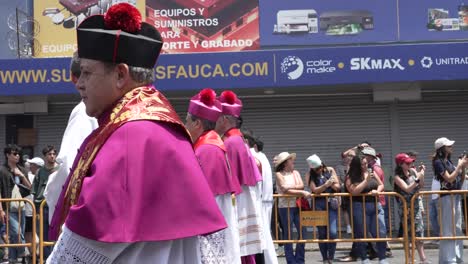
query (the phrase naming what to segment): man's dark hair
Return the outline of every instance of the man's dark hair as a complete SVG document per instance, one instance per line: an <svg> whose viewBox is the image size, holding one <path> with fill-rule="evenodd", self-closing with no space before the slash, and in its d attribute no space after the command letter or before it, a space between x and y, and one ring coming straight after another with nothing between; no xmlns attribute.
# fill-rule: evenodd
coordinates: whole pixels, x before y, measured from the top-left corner
<svg viewBox="0 0 468 264"><path fill-rule="evenodd" d="M43 148L42 153L44 156L51 151L54 151L55 153L57 152L55 147L51 145L47 145L47 146Z"/></svg>
<svg viewBox="0 0 468 264"><path fill-rule="evenodd" d="M263 151L264 145L263 141L262 141L258 138L256 139L255 139L258 151L261 151L259 152Z"/></svg>
<svg viewBox="0 0 468 264"><path fill-rule="evenodd" d="M7 154L11 154L13 152L18 152L18 154L21 150L21 149L18 145L14 144L8 144L4 149L4 153L5 159L7 158Z"/></svg>
<svg viewBox="0 0 468 264"><path fill-rule="evenodd" d="M255 139L252 131L248 129L241 129L243 136L247 141L250 148L252 148L256 145L256 141Z"/></svg>
<svg viewBox="0 0 468 264"><path fill-rule="evenodd" d="M242 116L239 116L236 121L236 128L240 129L241 128L243 123L243 119Z"/></svg>
<svg viewBox="0 0 468 264"><path fill-rule="evenodd" d="M74 52L70 63L70 69L72 76L74 76L77 78L79 78L81 74L80 62L80 58L78 56L78 52Z"/></svg>
<svg viewBox="0 0 468 264"><path fill-rule="evenodd" d="M202 124L203 130L203 131L207 131L214 130L216 126L216 122L210 121L199 117L195 115L190 114L190 117L193 122L197 120L200 120Z"/></svg>

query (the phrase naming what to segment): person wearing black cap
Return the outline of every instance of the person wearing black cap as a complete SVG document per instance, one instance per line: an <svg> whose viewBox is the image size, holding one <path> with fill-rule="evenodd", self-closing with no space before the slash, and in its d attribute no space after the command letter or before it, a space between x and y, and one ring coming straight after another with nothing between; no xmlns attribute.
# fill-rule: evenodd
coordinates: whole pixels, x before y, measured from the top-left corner
<svg viewBox="0 0 468 264"><path fill-rule="evenodd" d="M47 263L178 263L191 264L200 263L198 235L209 234L226 228L226 222L218 207L193 151L189 134L168 100L151 85L154 80L153 68L162 46L162 38L154 27L141 21L141 15L135 7L125 2L112 6L105 15L90 16L77 27L78 54L81 60L80 65L81 73L76 85L86 107L87 115L97 118L99 126L82 144L58 201L50 226L49 239L57 239L61 228L61 234Z"/></svg>

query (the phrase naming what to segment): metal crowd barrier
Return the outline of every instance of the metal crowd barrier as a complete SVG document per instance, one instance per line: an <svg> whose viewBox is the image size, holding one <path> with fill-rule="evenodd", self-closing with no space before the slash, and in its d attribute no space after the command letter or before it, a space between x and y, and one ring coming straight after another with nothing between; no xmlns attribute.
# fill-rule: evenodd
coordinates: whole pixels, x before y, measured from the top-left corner
<svg viewBox="0 0 468 264"><path fill-rule="evenodd" d="M39 263L41 264L45 263L44 258L44 248L48 246L54 246L56 242L50 241L44 241L44 227L43 223L44 221L48 221L48 216L44 216L44 206L47 205L46 200L45 200L41 203L40 207L39 220L39 227L40 225L39 232L40 249L39 252Z"/></svg>
<svg viewBox="0 0 468 264"><path fill-rule="evenodd" d="M1 238L4 240L4 244L0 244L0 248L8 249L9 248L15 248L28 247L31 257L32 264L36 264L36 241L35 237L36 231L36 227L34 223L36 222L36 210L34 205L32 201L23 198L19 199L5 199L1 198L0 203L6 204L5 208L6 208L5 212L6 216L5 215L5 220L2 224L2 226L5 225L5 239ZM33 237L31 243L17 243L13 244L9 243L10 239L9 235L10 227L10 221L9 219L11 211L10 208L10 202L17 202L19 203L23 201L24 205L20 205L20 210L18 210L18 234L17 241L21 241L21 234L23 231L21 227L22 225L21 218L22 220L22 214L24 214L24 206L27 203L31 205L32 209L32 231ZM24 253L24 256L18 256L25 258L27 257Z"/></svg>
<svg viewBox="0 0 468 264"><path fill-rule="evenodd" d="M402 242L405 253L406 263L408 263L409 254L408 235L408 207L406 201L403 196L395 192L382 192L377 195L369 194L352 195L348 193L318 194L313 194L310 199L311 210L305 211L299 207L300 223L300 230L297 230L298 234L298 239L291 239L292 230L290 230L290 209L295 207L296 199L303 196L291 195L286 195L274 194L275 204L274 208L275 220L275 230L276 235L273 242L278 244L293 243L312 243L367 242ZM386 199L388 203L387 207L392 208L391 203L396 203L396 199L400 199L403 203L403 216L401 220L403 225L403 237L394 237L392 228L393 224L392 214L390 212L387 219L389 219L388 234L386 237L380 237L378 218L378 211L376 210L376 238L368 237L366 218L363 219L363 228L364 238L355 238L353 231L350 238L344 238L340 231L342 226L342 208L338 205L337 216L337 239L330 239L329 224L328 218L329 212L329 202L325 203L325 210L316 210L315 206L317 198L324 198L337 197L349 199L349 215L351 228L354 232L353 203L362 201L363 205L366 201L366 197L373 197L376 208L381 195L389 198L393 197L395 199ZM287 199L293 207L287 207L288 217L287 228L288 226L288 235L286 239L279 240L278 205L279 198ZM327 239L318 239L316 231L318 226L323 226L327 227ZM314 227L312 239L305 239L301 231L305 227ZM364 205L363 209L363 215L366 215L366 210Z"/></svg>
<svg viewBox="0 0 468 264"><path fill-rule="evenodd" d="M422 191L415 194L411 199L410 212L411 226L410 226L412 234L411 237L411 255L413 256L410 263L414 263L416 246L416 241L441 240L468 240L468 228L467 224L468 218L468 198L467 200L468 190L456 190L452 191ZM425 200L424 204L425 218L425 231L423 237L416 237L414 216L414 206L415 200L421 197ZM443 236L442 225L442 206L441 195L450 195L451 206L452 210L451 220L452 224L452 229L451 236ZM433 236L431 234L430 214L431 214L429 203L433 194L438 194L439 196L437 208L438 206L439 237ZM456 227L455 210L453 210L456 196L461 196L466 206L461 208L461 214L462 232L463 230L463 217L465 221L465 234L457 234Z"/></svg>

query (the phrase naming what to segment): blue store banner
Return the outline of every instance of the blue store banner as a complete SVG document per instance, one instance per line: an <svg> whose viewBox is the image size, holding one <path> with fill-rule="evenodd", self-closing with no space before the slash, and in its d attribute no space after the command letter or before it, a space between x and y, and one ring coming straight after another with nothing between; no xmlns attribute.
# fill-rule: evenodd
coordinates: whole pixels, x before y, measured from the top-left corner
<svg viewBox="0 0 468 264"><path fill-rule="evenodd" d="M370 46L333 48L325 48L305 50L294 50L280 51L276 53L278 73L276 86L341 84L354 83L374 83L408 81L435 80L455 80L468 78L468 43L441 44L387 45L368 47Z"/></svg>
<svg viewBox="0 0 468 264"><path fill-rule="evenodd" d="M274 72L273 55L269 52L235 52L233 53L222 53L204 54L200 53L172 55L161 55L155 68L156 81L155 86L160 90L180 90L199 89L208 87L217 88L257 87L274 85ZM0 95L62 94L77 93L72 83L69 70L70 58L52 58L46 59L0 60Z"/></svg>
<svg viewBox="0 0 468 264"><path fill-rule="evenodd" d="M397 0L306 0L282 1L260 0L260 42L261 46L309 45L328 44L394 42L398 41L398 21Z"/></svg>
<svg viewBox="0 0 468 264"><path fill-rule="evenodd" d="M170 55L161 55L155 68L157 80L155 86L162 91L200 89L208 87L218 89L241 88L285 88L293 86L308 86L359 83L374 83L431 80L453 80L468 79L468 43L446 43L442 44L420 44L342 47L306 49L272 50L226 53ZM47 59L0 60L0 96L13 95L62 94L77 93L70 81L69 64L70 58L53 58Z"/></svg>
<svg viewBox="0 0 468 264"><path fill-rule="evenodd" d="M453 0L426 0L422 1L399 1L400 33L400 40L405 41L449 40L460 39L468 39L468 2L463 5L463 1Z"/></svg>

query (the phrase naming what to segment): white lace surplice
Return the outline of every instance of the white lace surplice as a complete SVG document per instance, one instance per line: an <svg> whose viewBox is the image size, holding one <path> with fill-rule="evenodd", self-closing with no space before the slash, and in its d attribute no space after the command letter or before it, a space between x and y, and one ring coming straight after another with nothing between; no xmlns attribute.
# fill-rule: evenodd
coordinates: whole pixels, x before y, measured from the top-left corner
<svg viewBox="0 0 468 264"><path fill-rule="evenodd" d="M199 247L200 247L198 237L192 237L183 239L166 241L152 242L122 243L106 243L88 239L78 235L64 226L63 231L51 255L47 260L46 264L57 264L61 263L74 264L86 264L90 263L97 264L108 264L112 263L119 264L129 263L150 264L157 263L166 264L178 263L185 264L197 264L201 263Z"/></svg>

